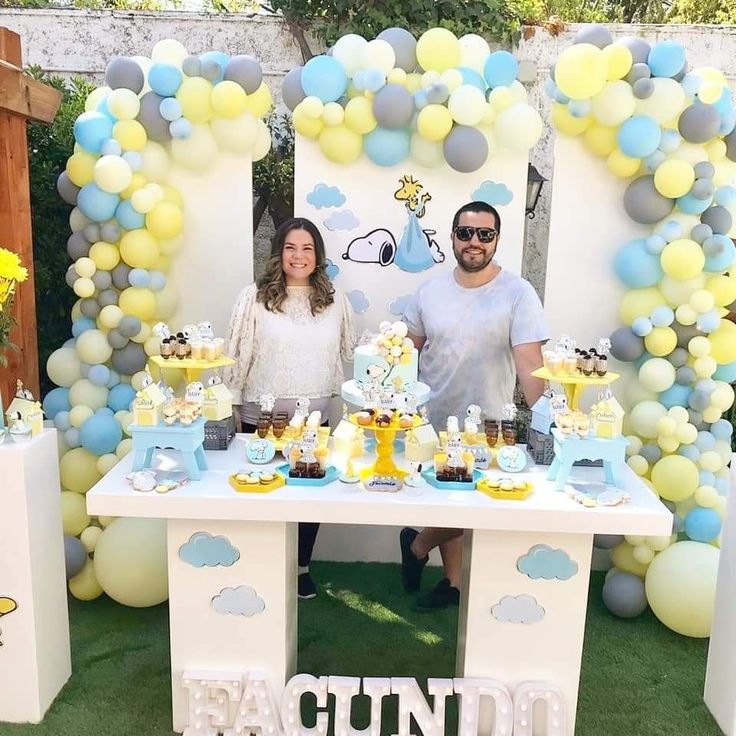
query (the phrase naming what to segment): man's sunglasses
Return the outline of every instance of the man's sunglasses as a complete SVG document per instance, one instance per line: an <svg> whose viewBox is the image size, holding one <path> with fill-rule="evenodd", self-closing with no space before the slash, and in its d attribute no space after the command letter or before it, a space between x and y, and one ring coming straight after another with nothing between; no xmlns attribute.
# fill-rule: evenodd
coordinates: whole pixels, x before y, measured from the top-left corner
<svg viewBox="0 0 736 736"><path fill-rule="evenodd" d="M498 234L496 230L492 228L480 227L478 228L470 226L459 226L454 229L454 232L458 240L462 242L469 242L472 238L474 234L477 234L478 240L482 243L491 243L496 238Z"/></svg>

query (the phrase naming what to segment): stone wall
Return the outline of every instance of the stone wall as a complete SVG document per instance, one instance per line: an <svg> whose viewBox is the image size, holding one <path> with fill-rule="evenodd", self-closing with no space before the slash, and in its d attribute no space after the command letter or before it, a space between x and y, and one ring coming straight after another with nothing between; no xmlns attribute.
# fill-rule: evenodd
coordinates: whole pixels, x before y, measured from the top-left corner
<svg viewBox="0 0 736 736"><path fill-rule="evenodd" d="M278 101L281 79L288 70L303 62L299 47L286 26L279 18L263 14L217 15L186 12L167 12L163 13L57 10L32 10L0 9L0 24L21 34L25 63L62 76L80 75L99 83L103 78L107 60L118 54L148 54L157 40L168 37L178 38L192 52L220 49L228 52L253 53L261 60L267 82ZM524 274L543 294L549 222L549 210L553 165L553 136L548 120L550 102L543 93L543 84L550 66L562 50L570 44L578 26L572 25L556 37L538 28L514 50L520 60L530 62L524 65L531 102L537 106L546 122L543 136L531 155L532 162L549 181L544 185L534 220L527 221L527 235L524 259ZM736 27L667 25L659 26L610 25L613 36L640 35L652 43L666 38L679 41L687 50L691 67L709 65L722 69L731 80L736 79ZM270 219L266 214L256 238L256 264L262 263L272 231ZM316 53L322 49L312 38L311 47Z"/></svg>

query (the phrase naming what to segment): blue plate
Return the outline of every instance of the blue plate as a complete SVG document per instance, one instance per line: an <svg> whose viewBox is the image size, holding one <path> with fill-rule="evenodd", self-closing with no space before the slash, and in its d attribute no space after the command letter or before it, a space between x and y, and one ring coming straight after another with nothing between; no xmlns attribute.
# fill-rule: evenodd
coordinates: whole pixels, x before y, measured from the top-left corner
<svg viewBox="0 0 736 736"><path fill-rule="evenodd" d="M340 472L334 466L328 465L326 469L326 475L322 478L293 478L289 476L289 471L290 467L288 463L285 463L276 467L276 472L283 476L288 485L315 486L324 486L338 480Z"/></svg>
<svg viewBox="0 0 736 736"><path fill-rule="evenodd" d="M426 482L436 488L446 490L474 491L477 483L484 475L483 471L474 468L472 482L465 483L452 481L453 482L442 481L438 481L436 477L434 467L430 467L421 473Z"/></svg>

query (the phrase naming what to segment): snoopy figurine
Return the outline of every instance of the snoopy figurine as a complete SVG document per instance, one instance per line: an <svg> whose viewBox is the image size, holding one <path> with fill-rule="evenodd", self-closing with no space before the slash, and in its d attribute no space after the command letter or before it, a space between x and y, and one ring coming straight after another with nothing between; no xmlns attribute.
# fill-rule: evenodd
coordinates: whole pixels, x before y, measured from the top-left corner
<svg viewBox="0 0 736 736"><path fill-rule="evenodd" d="M296 398L295 407L295 411L294 418L299 417L302 424L305 423L309 415L310 399L304 397Z"/></svg>
<svg viewBox="0 0 736 736"><path fill-rule="evenodd" d="M210 321L199 322L196 327L198 331L199 337L201 339L208 340L214 339L214 333L212 325Z"/></svg>
<svg viewBox="0 0 736 736"><path fill-rule="evenodd" d="M464 432L467 434L475 434L477 433L481 423L481 409L479 405L472 404L467 407L466 414L466 418L464 422Z"/></svg>
<svg viewBox="0 0 736 736"><path fill-rule="evenodd" d="M404 480L405 485L412 487L417 487L424 484L424 480L421 476L422 467L423 467L421 462L417 462L411 461L409 464L410 471L408 476Z"/></svg>
<svg viewBox="0 0 736 736"><path fill-rule="evenodd" d="M152 329L153 334L157 336L161 340L168 339L172 336L168 325L162 322L158 322Z"/></svg>

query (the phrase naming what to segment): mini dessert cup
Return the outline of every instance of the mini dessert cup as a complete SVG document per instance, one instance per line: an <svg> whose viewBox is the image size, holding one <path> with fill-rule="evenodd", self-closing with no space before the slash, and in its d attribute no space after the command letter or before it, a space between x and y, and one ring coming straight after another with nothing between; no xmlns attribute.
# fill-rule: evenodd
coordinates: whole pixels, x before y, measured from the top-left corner
<svg viewBox="0 0 736 736"><path fill-rule="evenodd" d="M163 359L167 360L173 356L175 351L174 347L171 342L169 338L164 338L160 343L160 354Z"/></svg>
<svg viewBox="0 0 736 736"><path fill-rule="evenodd" d="M271 423L270 419L260 416L257 422L256 429L258 436L262 439L266 438Z"/></svg>
<svg viewBox="0 0 736 736"><path fill-rule="evenodd" d="M594 359L587 353L582 360L582 371L583 375L588 376L592 376L594 369Z"/></svg>
<svg viewBox="0 0 736 736"><path fill-rule="evenodd" d="M175 348L175 352L176 358L180 360L184 360L187 356L188 353L187 344L183 337L176 344Z"/></svg>
<svg viewBox="0 0 736 736"><path fill-rule="evenodd" d="M191 350L191 358L195 360L199 360L203 359L204 353L204 346L202 341L198 340L190 342Z"/></svg>
<svg viewBox="0 0 736 736"><path fill-rule="evenodd" d="M503 440L506 445L515 445L517 442L517 432L516 428L512 427L503 430Z"/></svg>
<svg viewBox="0 0 736 736"><path fill-rule="evenodd" d="M595 373L600 377L604 377L607 372L607 359L605 355L599 355L595 357L594 365Z"/></svg>
<svg viewBox="0 0 736 736"><path fill-rule="evenodd" d="M286 417L282 415L278 415L272 419L272 428L274 436L277 439L282 437L284 433L286 427L287 421Z"/></svg>
<svg viewBox="0 0 736 736"><path fill-rule="evenodd" d="M225 340L221 337L215 338L213 342L215 347L216 357L217 358L221 357L224 353L224 346Z"/></svg>
<svg viewBox="0 0 736 736"><path fill-rule="evenodd" d="M204 342L204 358L209 361L215 360L217 356L216 347L214 342L208 340Z"/></svg>
<svg viewBox="0 0 736 736"><path fill-rule="evenodd" d="M570 375L576 374L577 369L577 356L573 354L568 354L564 359L564 372Z"/></svg>

